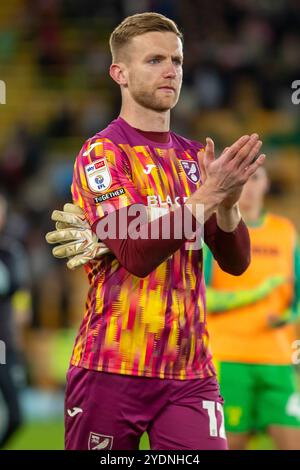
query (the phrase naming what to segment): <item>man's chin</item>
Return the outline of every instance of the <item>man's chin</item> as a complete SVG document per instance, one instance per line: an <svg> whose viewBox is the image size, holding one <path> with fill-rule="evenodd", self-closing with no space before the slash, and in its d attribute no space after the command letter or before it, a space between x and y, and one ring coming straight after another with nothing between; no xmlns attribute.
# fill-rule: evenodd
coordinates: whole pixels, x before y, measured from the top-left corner
<svg viewBox="0 0 300 470"><path fill-rule="evenodd" d="M135 97L135 101L145 108L150 109L157 112L166 112L170 110L176 105L177 101L177 98L176 100L172 99L164 98L165 99L160 99L147 97L147 99L144 98L146 97L142 97L138 96L140 97Z"/></svg>
<svg viewBox="0 0 300 470"><path fill-rule="evenodd" d="M147 109L151 109L152 111L161 112L166 112L171 110L173 106L169 106L161 104L154 104L143 106Z"/></svg>
<svg viewBox="0 0 300 470"><path fill-rule="evenodd" d="M174 102L174 100L170 101L171 100L161 100L160 102L154 103L153 107L153 111L154 110L161 112L166 112L174 108L177 102L178 101Z"/></svg>

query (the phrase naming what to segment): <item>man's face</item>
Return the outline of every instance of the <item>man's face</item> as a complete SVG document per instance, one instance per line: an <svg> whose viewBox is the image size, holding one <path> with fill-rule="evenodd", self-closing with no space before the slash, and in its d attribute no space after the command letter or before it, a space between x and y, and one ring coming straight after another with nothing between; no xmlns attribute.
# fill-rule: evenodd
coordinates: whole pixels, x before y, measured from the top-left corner
<svg viewBox="0 0 300 470"><path fill-rule="evenodd" d="M269 184L268 176L264 167L259 167L253 175L252 175L244 186L239 203L240 203L241 210L250 208L255 207L262 204L265 195L268 190Z"/></svg>
<svg viewBox="0 0 300 470"><path fill-rule="evenodd" d="M156 111L162 112L172 109L176 104L179 97L182 81L182 67L183 57L181 40L173 32L149 32L131 39L126 52L126 59L124 65L126 70L127 80L127 87L131 96L137 103L146 108Z"/></svg>

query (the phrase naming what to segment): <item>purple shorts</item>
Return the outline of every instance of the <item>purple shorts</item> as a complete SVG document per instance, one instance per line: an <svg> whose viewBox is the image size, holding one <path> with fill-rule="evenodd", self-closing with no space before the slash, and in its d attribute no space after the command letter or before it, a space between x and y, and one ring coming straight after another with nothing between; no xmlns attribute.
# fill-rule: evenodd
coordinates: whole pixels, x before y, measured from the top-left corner
<svg viewBox="0 0 300 470"><path fill-rule="evenodd" d="M141 436L144 432L148 433L152 450L224 450L228 448L224 429L223 400L220 394L218 382L215 377L182 381L178 380L140 377L100 372L71 366L67 374L67 383L65 403L65 448L69 450L138 450Z"/></svg>

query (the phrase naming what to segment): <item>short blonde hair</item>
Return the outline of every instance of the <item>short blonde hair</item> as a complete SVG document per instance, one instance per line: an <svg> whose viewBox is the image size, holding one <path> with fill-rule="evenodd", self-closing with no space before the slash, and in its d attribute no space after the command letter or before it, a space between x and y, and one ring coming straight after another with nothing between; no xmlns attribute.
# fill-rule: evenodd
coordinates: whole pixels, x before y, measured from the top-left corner
<svg viewBox="0 0 300 470"><path fill-rule="evenodd" d="M183 35L174 21L158 13L150 12L136 14L126 18L115 28L110 37L109 43L113 62L119 60L119 52L128 43L131 38L150 32L156 31L161 32L172 32L178 36L183 43Z"/></svg>

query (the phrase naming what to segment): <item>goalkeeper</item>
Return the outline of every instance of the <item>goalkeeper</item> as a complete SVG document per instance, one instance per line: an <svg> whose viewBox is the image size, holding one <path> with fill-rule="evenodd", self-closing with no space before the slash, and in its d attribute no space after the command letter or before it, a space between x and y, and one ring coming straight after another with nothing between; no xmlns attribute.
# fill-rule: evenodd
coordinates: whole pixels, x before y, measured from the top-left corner
<svg viewBox="0 0 300 470"><path fill-rule="evenodd" d="M103 253L103 248L89 231L80 213L68 212L68 220L60 213L55 214L61 239L68 246L56 248L55 255L69 257L68 266L73 267L85 263L90 285L85 312L76 340L67 377L65 425L66 449L138 449L140 437L146 430L149 434L151 449L227 449L223 423L223 403L209 349L206 322L202 248L202 235L222 269L238 277L250 264L250 245L248 231L239 213L238 202L244 183L266 159L260 152L262 142L257 134L242 136L216 159L213 141L208 138L206 145L186 138L170 130L170 111L178 101L182 82L183 62L182 35L173 21L157 13L144 13L127 17L112 33L110 39L112 62L108 73L120 88L122 104L119 116L84 144L75 161L72 185L73 201L82 209L89 225L113 253ZM148 222L144 206L155 209L168 212ZM143 221L136 221L135 210L142 212ZM75 223L71 233L63 223ZM196 216L200 206L203 210L203 217ZM51 241L58 236L51 234L47 239Z"/></svg>

